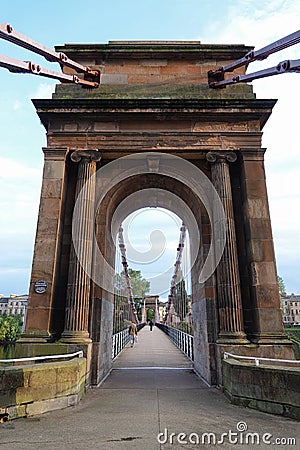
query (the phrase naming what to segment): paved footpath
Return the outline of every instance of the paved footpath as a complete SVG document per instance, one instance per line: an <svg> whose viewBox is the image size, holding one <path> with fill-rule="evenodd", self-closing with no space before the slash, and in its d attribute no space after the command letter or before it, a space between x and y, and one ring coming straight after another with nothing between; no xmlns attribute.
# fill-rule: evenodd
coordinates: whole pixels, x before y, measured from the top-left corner
<svg viewBox="0 0 300 450"><path fill-rule="evenodd" d="M299 422L236 406L230 404L219 390L206 386L192 371L190 362L169 340L159 329L155 328L151 333L148 326L139 332L139 341L134 348L127 347L115 360L113 371L100 388L89 390L79 405L64 410L56 411L31 418L17 420L0 425L0 450L41 450L130 450L159 450L208 448L233 449L292 449L300 448ZM231 444L227 435L223 443L213 445L213 438L220 442L222 433L231 432L238 435L231 435ZM260 441L259 445L244 442L248 433L256 433L255 442ZM297 438L297 445L284 445L287 438ZM278 438L283 438L283 444L275 445ZM211 433L209 446L208 437L204 433ZM162 432L159 443L156 436ZM247 427L247 432L242 432L242 427ZM263 435L266 442L262 443ZM236 438L239 443L233 443ZM204 444L200 443L205 437Z"/></svg>

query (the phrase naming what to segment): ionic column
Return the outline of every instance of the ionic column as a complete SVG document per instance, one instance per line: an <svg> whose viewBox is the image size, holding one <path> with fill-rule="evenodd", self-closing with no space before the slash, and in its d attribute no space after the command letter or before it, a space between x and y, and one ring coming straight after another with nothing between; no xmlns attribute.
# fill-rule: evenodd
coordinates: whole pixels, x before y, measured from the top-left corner
<svg viewBox="0 0 300 450"><path fill-rule="evenodd" d="M243 323L241 295L240 286L236 239L231 186L228 162L236 162L237 157L234 152L229 151L227 152L208 152L206 158L212 165L212 180L215 188L218 193L223 205L226 219L226 241L223 254L217 269L217 288L219 315L219 342L227 342L244 343L246 342Z"/></svg>
<svg viewBox="0 0 300 450"><path fill-rule="evenodd" d="M96 162L101 160L101 154L95 150L79 150L71 153L71 161L79 163L76 187L76 225L73 230L69 264L66 310L65 327L62 337L62 342L74 342L79 343L86 342L90 342L88 328L90 285L90 275L92 268L92 256L93 240L94 218L95 184ZM81 192L84 186L84 194ZM78 261L77 253L80 258ZM76 244L76 253L74 246Z"/></svg>

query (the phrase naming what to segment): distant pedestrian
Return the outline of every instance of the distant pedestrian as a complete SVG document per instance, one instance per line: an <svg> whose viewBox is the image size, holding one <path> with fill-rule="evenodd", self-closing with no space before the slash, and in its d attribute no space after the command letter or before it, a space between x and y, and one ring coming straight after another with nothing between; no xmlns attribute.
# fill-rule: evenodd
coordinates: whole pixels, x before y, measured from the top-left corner
<svg viewBox="0 0 300 450"><path fill-rule="evenodd" d="M153 329L154 324L152 320L150 320L149 323L150 331L152 331L152 327Z"/></svg>
<svg viewBox="0 0 300 450"><path fill-rule="evenodd" d="M129 326L128 330L130 338L130 343L132 348L137 340L137 328L135 323L134 325L133 321Z"/></svg>

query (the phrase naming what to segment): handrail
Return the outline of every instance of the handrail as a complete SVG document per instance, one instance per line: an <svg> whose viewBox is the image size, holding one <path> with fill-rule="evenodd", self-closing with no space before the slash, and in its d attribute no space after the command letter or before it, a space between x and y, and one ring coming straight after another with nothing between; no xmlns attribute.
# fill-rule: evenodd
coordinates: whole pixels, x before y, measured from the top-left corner
<svg viewBox="0 0 300 450"><path fill-rule="evenodd" d="M292 360L278 359L259 357L252 357L239 355L235 355L227 352L224 352L224 360L228 359L230 357L236 359L243 359L255 361L255 365L259 367L260 361L266 361L280 363L287 363L300 364L300 360Z"/></svg>
<svg viewBox="0 0 300 450"><path fill-rule="evenodd" d="M112 359L115 359L118 354L123 350L129 341L130 340L130 336L128 331L128 327L126 327L126 328L112 335ZM145 326L145 322L137 324L137 330L139 331L140 330Z"/></svg>
<svg viewBox="0 0 300 450"><path fill-rule="evenodd" d="M0 360L0 363L10 363L19 362L32 361L36 361L54 359L58 359L67 358L65 357L71 358L77 356L80 358L84 357L83 356L83 351L78 351L74 353L73 353L57 355L49 355L33 357L21 358L8 359Z"/></svg>
<svg viewBox="0 0 300 450"><path fill-rule="evenodd" d="M126 328L112 335L112 359L114 359L123 349L129 341L130 337L128 332L128 328L126 326Z"/></svg>
<svg viewBox="0 0 300 450"><path fill-rule="evenodd" d="M176 328L160 323L156 323L156 326L163 331L176 346L192 361L194 360L194 339L193 335L191 335Z"/></svg>

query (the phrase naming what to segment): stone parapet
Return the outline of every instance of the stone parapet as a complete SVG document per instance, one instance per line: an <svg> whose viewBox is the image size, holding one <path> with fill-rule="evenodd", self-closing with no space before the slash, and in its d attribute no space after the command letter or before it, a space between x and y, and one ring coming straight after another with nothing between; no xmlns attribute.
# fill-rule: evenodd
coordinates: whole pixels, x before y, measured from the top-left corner
<svg viewBox="0 0 300 450"><path fill-rule="evenodd" d="M77 404L84 394L86 382L86 358L78 358L70 361L47 363L40 363L36 365L28 365L4 367L0 367L0 413L8 413L10 419L31 416L57 409L60 409Z"/></svg>
<svg viewBox="0 0 300 450"><path fill-rule="evenodd" d="M223 360L222 368L223 372L223 386L226 394L232 403L256 409L265 412L284 416L299 420L300 416L300 367L287 367L282 365L276 366L255 366L251 364L243 362L230 360Z"/></svg>

